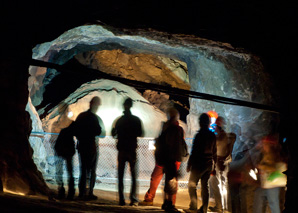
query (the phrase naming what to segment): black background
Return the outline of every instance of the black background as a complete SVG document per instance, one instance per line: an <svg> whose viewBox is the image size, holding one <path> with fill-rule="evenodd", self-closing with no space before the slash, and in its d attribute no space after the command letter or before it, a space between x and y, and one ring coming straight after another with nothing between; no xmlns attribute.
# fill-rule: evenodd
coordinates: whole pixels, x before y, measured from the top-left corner
<svg viewBox="0 0 298 213"><path fill-rule="evenodd" d="M172 33L193 34L200 37L232 44L232 46L245 49L260 57L265 67L266 71L272 75L275 84L281 94L281 131L288 139L290 161L293 169L289 177L297 178L297 146L296 133L298 116L297 109L298 86L297 77L298 9L294 1L273 1L251 0L247 1L235 0L200 0L166 1L160 0L118 1L112 0L102 1L80 0L65 1L61 0L45 1L35 0L37 1L2 1L0 6L1 14L1 58L17 58L21 61L30 59L32 55L32 48L37 44L53 40L67 30L88 23L93 24L102 23L116 27L131 28L151 28ZM294 195L296 191L291 185L292 193L292 204L296 207Z"/></svg>
<svg viewBox="0 0 298 213"><path fill-rule="evenodd" d="M172 33L193 34L197 36L217 41L230 43L235 47L243 48L257 55L261 58L267 72L271 74L282 96L281 103L283 111L292 111L292 100L297 94L296 81L297 77L296 68L296 52L298 32L297 6L287 1L261 1L257 0L245 1L213 0L205 1L192 1L188 0L180 1L147 0L143 1L117 1L113 0L105 1L78 0L72 1L29 1L3 2L1 8L1 20L3 40L1 54L30 57L27 51L37 44L53 40L65 31L87 23L104 23L115 27L132 28L151 28Z"/></svg>

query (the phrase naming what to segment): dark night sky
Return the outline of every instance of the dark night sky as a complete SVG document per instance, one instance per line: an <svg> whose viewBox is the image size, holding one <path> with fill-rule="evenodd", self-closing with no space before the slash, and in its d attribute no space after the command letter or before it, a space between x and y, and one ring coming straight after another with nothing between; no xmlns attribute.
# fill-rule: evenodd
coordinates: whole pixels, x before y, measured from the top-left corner
<svg viewBox="0 0 298 213"><path fill-rule="evenodd" d="M120 1L116 0L98 1L85 0L49 1L36 1L7 2L1 9L1 23L5 38L2 47L6 48L5 54L20 55L27 51L25 55L29 58L28 50L37 44L52 40L68 29L88 23L98 23L97 21L116 27L133 28L151 28L172 33L193 34L197 36L217 41L230 43L235 47L243 48L261 57L267 71L271 73L282 95L282 105L284 109L292 108L292 97L297 95L296 81L297 77L296 68L296 55L292 54L296 51L298 36L298 7L289 2L279 1L280 2L255 0L245 1L217 0L193 1L189 0L179 1L148 0L142 1Z"/></svg>

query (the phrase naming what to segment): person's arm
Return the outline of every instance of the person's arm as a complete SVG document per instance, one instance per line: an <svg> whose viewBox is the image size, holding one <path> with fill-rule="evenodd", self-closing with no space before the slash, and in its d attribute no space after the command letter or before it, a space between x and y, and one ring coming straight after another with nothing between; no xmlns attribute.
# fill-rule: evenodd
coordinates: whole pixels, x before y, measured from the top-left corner
<svg viewBox="0 0 298 213"><path fill-rule="evenodd" d="M141 120L138 118L138 129L137 136L139 137L143 137L144 135L143 125Z"/></svg>
<svg viewBox="0 0 298 213"><path fill-rule="evenodd" d="M101 118L99 117L98 117L100 128L101 126L101 131L100 136L105 137L106 136L106 132L104 124Z"/></svg>
<svg viewBox="0 0 298 213"><path fill-rule="evenodd" d="M197 145L197 135L196 135L193 141L192 149L191 152L187 165L187 171L188 173L191 169L193 161L194 155L195 150Z"/></svg>
<svg viewBox="0 0 298 213"><path fill-rule="evenodd" d="M217 148L216 141L216 137L213 133L213 148L212 152L214 164L215 166L217 162Z"/></svg>
<svg viewBox="0 0 298 213"><path fill-rule="evenodd" d="M92 127L92 130L94 131L92 131L95 136L99 136L102 132L102 129L100 125L100 120L102 119L98 118L100 117L96 115L95 119L96 118L95 120L94 118L94 123Z"/></svg>
<svg viewBox="0 0 298 213"><path fill-rule="evenodd" d="M231 156L232 158L232 153L235 141L236 141L236 134L234 133L228 133L228 143L229 141L228 146L228 156Z"/></svg>
<svg viewBox="0 0 298 213"><path fill-rule="evenodd" d="M119 117L115 119L112 125L111 135L115 138L117 137L118 133L117 131L119 123L120 118Z"/></svg>

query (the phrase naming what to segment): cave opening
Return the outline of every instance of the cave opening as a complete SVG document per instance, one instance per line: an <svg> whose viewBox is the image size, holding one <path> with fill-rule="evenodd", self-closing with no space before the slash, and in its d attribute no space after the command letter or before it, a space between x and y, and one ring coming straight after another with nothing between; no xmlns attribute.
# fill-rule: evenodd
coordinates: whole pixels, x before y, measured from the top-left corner
<svg viewBox="0 0 298 213"><path fill-rule="evenodd" d="M110 31L97 25L79 27L66 32L55 40L39 45L33 49L33 59L59 64L65 64L69 67L89 67L97 69L103 72L112 73L125 78L139 80L130 71L138 70L136 65L142 61L153 61L153 63L144 64L150 68L151 74L138 72L141 79L158 84L169 85L199 92L254 102L268 104L274 103L270 90L271 89L266 82L271 81L264 72L260 60L251 54L240 51L228 45L197 38L178 35L166 36L158 32L146 31L131 32L126 36L127 31L120 33ZM268 134L268 127L272 121L270 112L264 112L257 109L220 103L194 98L183 98L179 96L164 94L137 88L127 87L121 84L106 80L99 80L85 73L81 75L74 73L70 75L42 67L31 66L29 70L30 76L28 85L30 93L30 100L27 107L33 121L33 132L43 132L43 139L37 133L30 142L34 150L33 158L43 158L37 165L38 169L49 173L54 164L54 159L42 154L48 151L42 145L44 140L51 142L53 136L45 134L51 131L51 125L59 119L59 105L64 102L70 106L72 117L76 117L75 107L77 112L85 110L88 98L83 99L87 94L92 95L96 92L105 93L112 92L114 96L105 94L106 98L112 103L120 105L122 98L128 94L134 96L137 103L147 106L149 102L161 107L159 99L172 100L177 107L187 109L182 119L186 121L187 127L187 135L191 138L198 129L198 114L212 110L227 118L228 131L242 130L241 136L237 142L237 147L241 150L241 144L252 135ZM163 75L161 63L166 61L178 68L178 73L184 73L188 80L182 77L174 78L170 73ZM158 121L165 119L162 109L158 112L151 109L147 111L151 114L149 121L154 113ZM104 174L99 173L99 178L111 178ZM102 59L102 63L98 63L95 59ZM115 96L121 97L117 103ZM110 152L107 157L116 155ZM170 82L161 82L165 78ZM75 103L80 101L81 107ZM152 143L151 139L145 143ZM143 173L150 173L149 169ZM105 147L110 143L106 142ZM103 169L105 165L101 165Z"/></svg>

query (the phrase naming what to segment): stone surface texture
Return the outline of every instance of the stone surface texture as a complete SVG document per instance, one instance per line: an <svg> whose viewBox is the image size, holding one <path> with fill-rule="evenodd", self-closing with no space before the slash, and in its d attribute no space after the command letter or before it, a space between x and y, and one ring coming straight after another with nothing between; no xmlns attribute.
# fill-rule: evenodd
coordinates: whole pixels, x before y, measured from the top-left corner
<svg viewBox="0 0 298 213"><path fill-rule="evenodd" d="M74 57L85 66L95 68L113 75L139 80L177 87L199 92L248 101L264 104L274 105L276 102L273 87L270 83L270 77L265 71L259 58L240 49L235 49L231 45L187 35L170 34L151 30L135 30L117 29L95 25L86 25L69 30L54 40L37 46L33 50L33 58L59 64L63 64ZM198 129L198 116L202 113L213 109L226 119L226 131L240 131L238 139L243 142L252 136L259 136L269 133L274 126L272 113L246 107L237 106L190 98L190 110L187 119L188 130L187 137L193 137ZM34 105L38 105L42 100L42 95L46 87L57 74L56 70L31 67L29 71L31 75L29 82L30 96ZM49 113L54 110L50 108Z"/></svg>

